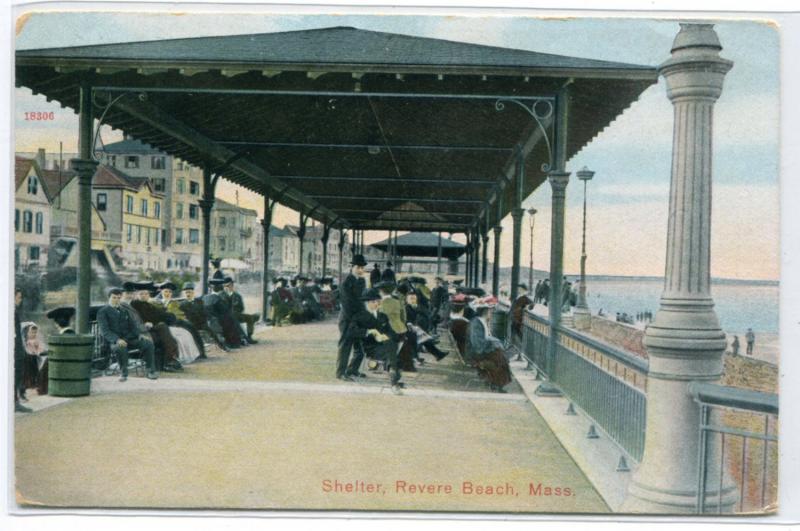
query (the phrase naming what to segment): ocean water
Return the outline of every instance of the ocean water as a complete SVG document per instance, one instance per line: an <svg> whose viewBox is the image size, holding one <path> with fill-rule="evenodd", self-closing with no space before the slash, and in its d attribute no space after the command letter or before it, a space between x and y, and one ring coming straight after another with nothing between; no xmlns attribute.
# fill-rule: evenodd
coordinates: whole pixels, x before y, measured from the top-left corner
<svg viewBox="0 0 800 531"><path fill-rule="evenodd" d="M715 302L715 308L723 330L730 333L740 333L751 327L756 333L778 333L779 315L779 287L775 285L712 283L712 296ZM618 280L587 280L587 300L593 313L602 308L607 315L613 316L618 312L625 312L631 315L648 309L654 313L658 310L663 284L663 280Z"/></svg>

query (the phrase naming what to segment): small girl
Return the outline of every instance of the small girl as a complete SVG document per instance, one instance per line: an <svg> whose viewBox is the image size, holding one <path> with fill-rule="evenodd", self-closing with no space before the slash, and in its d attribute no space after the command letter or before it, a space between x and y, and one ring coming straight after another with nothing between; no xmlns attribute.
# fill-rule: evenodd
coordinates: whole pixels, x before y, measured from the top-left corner
<svg viewBox="0 0 800 531"><path fill-rule="evenodd" d="M23 386L21 400L28 401L25 392L28 388L39 388L40 371L46 360L46 350L45 346L39 338L39 327L33 322L25 322L21 324L22 335L26 353L23 371Z"/></svg>

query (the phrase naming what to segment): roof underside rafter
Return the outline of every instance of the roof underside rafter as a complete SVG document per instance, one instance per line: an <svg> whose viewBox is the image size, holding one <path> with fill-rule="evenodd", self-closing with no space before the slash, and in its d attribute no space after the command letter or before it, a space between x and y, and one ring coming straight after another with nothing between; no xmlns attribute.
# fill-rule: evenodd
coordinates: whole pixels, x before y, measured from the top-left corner
<svg viewBox="0 0 800 531"><path fill-rule="evenodd" d="M256 192L279 197L282 204L343 228L464 231L480 222L489 202L503 196L503 214L511 208L513 187L504 186L518 146L527 146L525 196L545 179L540 166L549 159L544 142L535 141L539 132L526 113L509 108L500 113L494 106L498 98L551 98L564 84L570 84L567 156L574 155L657 79L652 68L343 28L298 32L166 41L17 52L17 83L76 110L80 81L88 77L95 88L95 116L105 113L103 122L161 150L198 166L210 165L227 179Z"/></svg>

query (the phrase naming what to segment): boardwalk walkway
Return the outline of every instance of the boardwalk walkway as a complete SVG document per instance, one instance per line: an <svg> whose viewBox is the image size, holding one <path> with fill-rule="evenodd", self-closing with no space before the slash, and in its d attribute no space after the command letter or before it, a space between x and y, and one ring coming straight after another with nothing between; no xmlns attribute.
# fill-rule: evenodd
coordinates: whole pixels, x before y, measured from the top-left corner
<svg viewBox="0 0 800 531"><path fill-rule="evenodd" d="M491 393L450 356L440 363L432 361L404 378L408 386L403 397L390 394L387 375L372 373L361 383L339 382L333 376L337 330L333 320L324 323L261 330L259 344L234 353L211 352L209 360L188 366L182 375L164 375L156 382L134 377L123 385L112 378L95 379L91 397L62 401L47 397L33 397L29 405L43 410L15 417L17 500L24 505L137 508L198 508L526 512L607 512L607 507L514 382L506 395ZM477 494L477 487L492 485L497 494Z"/></svg>

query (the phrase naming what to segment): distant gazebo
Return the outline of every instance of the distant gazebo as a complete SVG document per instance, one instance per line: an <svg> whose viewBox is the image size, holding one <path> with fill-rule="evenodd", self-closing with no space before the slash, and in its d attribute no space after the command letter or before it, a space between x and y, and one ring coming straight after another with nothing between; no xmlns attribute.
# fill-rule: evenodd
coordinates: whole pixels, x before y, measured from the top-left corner
<svg viewBox="0 0 800 531"><path fill-rule="evenodd" d="M384 253L388 256L387 260L393 261L398 271L399 271L403 264L437 264L437 273L441 271L441 260L446 259L448 263L448 274L458 274L458 259L467 252L466 246L453 240L434 233L426 232L413 232L389 238L371 245L374 248ZM425 260L419 258L435 258L436 260Z"/></svg>

